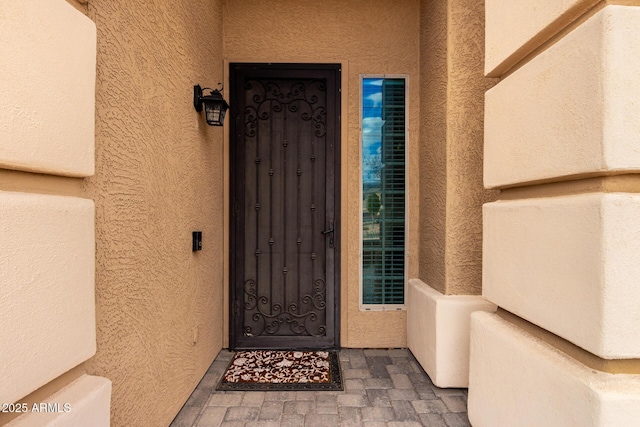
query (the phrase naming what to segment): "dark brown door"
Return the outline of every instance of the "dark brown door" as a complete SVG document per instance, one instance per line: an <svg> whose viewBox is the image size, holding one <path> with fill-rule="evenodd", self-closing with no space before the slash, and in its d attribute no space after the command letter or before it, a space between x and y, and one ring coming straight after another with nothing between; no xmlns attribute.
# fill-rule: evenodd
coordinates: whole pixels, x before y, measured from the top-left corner
<svg viewBox="0 0 640 427"><path fill-rule="evenodd" d="M338 65L282 64L231 64L231 109L232 113L231 180L231 230L230 239L231 261L230 289L231 302L230 343L232 348L294 349L299 348L336 348L339 344L339 217L339 93L340 71Z"/></svg>

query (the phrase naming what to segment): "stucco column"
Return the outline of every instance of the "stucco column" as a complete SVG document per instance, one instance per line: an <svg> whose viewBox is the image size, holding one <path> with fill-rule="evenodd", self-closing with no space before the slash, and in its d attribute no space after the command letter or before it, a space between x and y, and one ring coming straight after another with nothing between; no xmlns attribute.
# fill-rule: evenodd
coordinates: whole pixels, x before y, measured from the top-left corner
<svg viewBox="0 0 640 427"><path fill-rule="evenodd" d="M485 190L482 185L484 98L485 91L495 83L495 79L485 78L483 72L484 50L482 42L484 31L484 2L465 0L450 0L446 2L423 1L421 7L421 48L420 223L420 265L419 278L437 291L449 295L479 295L481 290L482 246L482 204L495 199L498 191Z"/></svg>
<svg viewBox="0 0 640 427"><path fill-rule="evenodd" d="M407 339L409 347L436 385L443 387L464 387L468 386L469 330L470 313L479 310L493 311L496 307L481 298L482 256L482 203L496 199L497 192L483 189L482 180L484 92L495 83L495 79L485 78L483 72L484 49L481 41L484 34L484 1L450 0L445 2L421 1L421 12L420 218L420 241L419 276L409 282L407 316Z"/></svg>
<svg viewBox="0 0 640 427"><path fill-rule="evenodd" d="M475 427L503 425L534 426L580 425L585 426L608 426L635 425L640 415L640 339L637 334L640 292L638 286L640 250L640 153L636 145L640 137L639 109L640 85L636 76L640 66L640 5L616 5L589 0L504 1L487 0L486 74L500 77L500 83L486 93L484 186L501 190L499 201L484 205L483 296L500 307L496 314L472 314L469 402L469 418Z"/></svg>

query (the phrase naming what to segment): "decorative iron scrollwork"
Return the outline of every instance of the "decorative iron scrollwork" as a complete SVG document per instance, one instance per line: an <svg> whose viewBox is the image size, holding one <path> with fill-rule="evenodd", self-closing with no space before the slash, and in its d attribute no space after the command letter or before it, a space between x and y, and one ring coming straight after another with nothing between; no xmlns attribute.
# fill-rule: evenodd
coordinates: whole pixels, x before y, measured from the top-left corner
<svg viewBox="0 0 640 427"><path fill-rule="evenodd" d="M298 113L300 118L305 121L313 121L314 133L315 137L323 137L326 133L327 111L325 107L317 105L319 100L318 93L327 91L326 83L322 80L309 80L290 83L286 80L280 81L269 81L265 83L254 80L248 80L245 85L245 91L252 93L251 99L254 105L250 105L245 108L245 135L249 137L256 137L258 120L267 120L271 118L273 113L281 113L285 108L292 113Z"/></svg>
<svg viewBox="0 0 640 427"><path fill-rule="evenodd" d="M258 295L257 286L255 280L251 279L245 282L244 289L244 306L246 315L250 317L254 324L250 326L245 324L243 329L244 335L253 337L257 336L276 335L283 326L287 326L292 334L300 336L311 336L320 337L326 335L326 325L320 323L326 308L326 285L324 279L316 279L313 284L311 294L304 295L301 299L303 306L309 309L303 313L298 311L302 308L294 303L289 304L285 311L280 303L272 304L267 295Z"/></svg>

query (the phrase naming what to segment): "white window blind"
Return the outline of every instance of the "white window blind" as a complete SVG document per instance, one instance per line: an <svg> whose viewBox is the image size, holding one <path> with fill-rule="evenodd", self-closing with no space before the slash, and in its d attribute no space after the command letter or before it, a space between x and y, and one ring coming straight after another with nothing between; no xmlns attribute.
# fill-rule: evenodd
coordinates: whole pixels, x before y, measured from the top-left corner
<svg viewBox="0 0 640 427"><path fill-rule="evenodd" d="M405 227L406 181L406 80L402 78L362 78L362 85L362 204L362 273L361 304L365 307L404 305L405 285Z"/></svg>

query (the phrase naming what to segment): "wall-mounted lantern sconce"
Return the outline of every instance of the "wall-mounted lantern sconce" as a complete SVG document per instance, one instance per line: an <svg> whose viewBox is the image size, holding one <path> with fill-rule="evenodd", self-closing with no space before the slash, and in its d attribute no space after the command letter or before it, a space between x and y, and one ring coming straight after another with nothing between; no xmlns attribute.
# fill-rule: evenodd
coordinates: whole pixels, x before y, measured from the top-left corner
<svg viewBox="0 0 640 427"><path fill-rule="evenodd" d="M202 104L204 104L207 124L211 126L222 126L223 124L226 112L228 110L229 106L222 96L221 90L206 88L202 89L200 85L194 85L194 107L199 113L202 109ZM204 89L211 92L207 95L202 94Z"/></svg>

